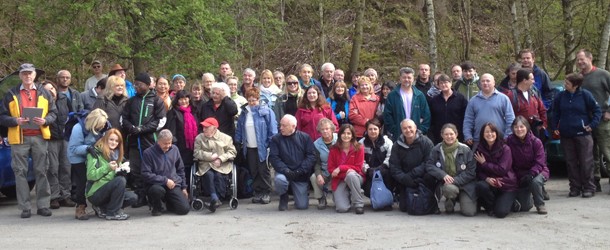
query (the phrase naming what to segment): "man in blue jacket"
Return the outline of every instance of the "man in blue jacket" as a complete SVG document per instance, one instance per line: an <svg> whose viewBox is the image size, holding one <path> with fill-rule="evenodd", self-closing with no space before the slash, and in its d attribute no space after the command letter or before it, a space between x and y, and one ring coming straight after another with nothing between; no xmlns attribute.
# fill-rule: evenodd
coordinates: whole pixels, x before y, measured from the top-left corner
<svg viewBox="0 0 610 250"><path fill-rule="evenodd" d="M295 207L298 209L308 209L308 193L309 177L313 172L313 167L316 162L316 150L310 137L306 133L296 130L297 121L295 117L288 114L283 117L280 122L280 133L273 136L270 143L270 147L269 160L277 173L274 180L276 192L280 195L280 200L278 209L281 211L287 210L288 200L288 186L290 185L294 195Z"/></svg>
<svg viewBox="0 0 610 250"><path fill-rule="evenodd" d="M383 113L383 115L385 130L389 132L393 141L396 141L401 134L401 130L399 125L403 120L408 119L413 120L416 126L423 134L427 133L430 126L431 117L426 97L421 91L413 87L413 84L415 80L413 68L408 67L400 68L400 87L393 90L388 96Z"/></svg>
<svg viewBox="0 0 610 250"><path fill-rule="evenodd" d="M163 210L162 201L164 200L168 210L180 215L184 215L189 212L188 195L183 162L178 147L172 144L173 136L169 130L165 129L159 132L159 137L157 143L144 151L142 159L142 168L141 172L146 186L148 199L152 207L152 215L157 216L161 215Z"/></svg>

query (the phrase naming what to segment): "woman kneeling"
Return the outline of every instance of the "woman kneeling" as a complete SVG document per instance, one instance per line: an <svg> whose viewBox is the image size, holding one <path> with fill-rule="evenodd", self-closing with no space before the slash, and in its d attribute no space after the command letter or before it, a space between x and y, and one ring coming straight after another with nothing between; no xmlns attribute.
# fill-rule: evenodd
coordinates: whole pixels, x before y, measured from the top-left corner
<svg viewBox="0 0 610 250"><path fill-rule="evenodd" d="M356 140L355 131L352 125L348 124L344 124L340 128L337 141L331 149L328 158L328 170L331 174L332 178L331 182L334 200L337 212L346 212L351 208L350 201L354 205L356 214L364 214L363 208L364 204L362 190L362 185L365 177L362 172L362 168L364 160L364 151L361 146Z"/></svg>

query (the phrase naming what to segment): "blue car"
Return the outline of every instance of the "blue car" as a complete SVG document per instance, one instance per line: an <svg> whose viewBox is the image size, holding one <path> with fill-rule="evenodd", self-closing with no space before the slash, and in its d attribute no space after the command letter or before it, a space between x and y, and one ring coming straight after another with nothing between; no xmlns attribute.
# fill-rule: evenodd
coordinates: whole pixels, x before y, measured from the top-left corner
<svg viewBox="0 0 610 250"><path fill-rule="evenodd" d="M11 149L6 138L6 127L0 127L0 134L1 138L0 145L0 192L8 197L16 197L16 188L14 172L11 167ZM7 90L21 82L18 76L18 71L0 80L0 100L3 98ZM35 183L35 178L31 158L29 162L27 179L31 190Z"/></svg>

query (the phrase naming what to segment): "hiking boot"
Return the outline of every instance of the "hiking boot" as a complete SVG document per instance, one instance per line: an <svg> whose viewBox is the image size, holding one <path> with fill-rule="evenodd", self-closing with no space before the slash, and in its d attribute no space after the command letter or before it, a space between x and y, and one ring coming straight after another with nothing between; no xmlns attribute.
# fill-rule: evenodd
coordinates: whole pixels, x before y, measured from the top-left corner
<svg viewBox="0 0 610 250"><path fill-rule="evenodd" d="M30 218L31 216L31 210L27 209L28 210L23 210L21 214L21 218Z"/></svg>
<svg viewBox="0 0 610 250"><path fill-rule="evenodd" d="M130 216L128 214L121 212L117 213L119 214L113 215L106 215L105 218L107 220L127 220Z"/></svg>
<svg viewBox="0 0 610 250"><path fill-rule="evenodd" d="M154 208L153 208L151 212L151 215L154 216L161 216L162 214L162 209Z"/></svg>
<svg viewBox="0 0 610 250"><path fill-rule="evenodd" d="M106 218L106 214L105 211L103 211L100 207L96 206L92 206L93 211L94 209L95 215L99 218Z"/></svg>
<svg viewBox="0 0 610 250"><path fill-rule="evenodd" d="M594 196L595 194L595 193L590 191L586 191L582 193L582 198L590 198Z"/></svg>
<svg viewBox="0 0 610 250"><path fill-rule="evenodd" d="M283 211L287 210L288 206L288 203L289 197L287 193L283 194L280 197L278 209L279 211Z"/></svg>
<svg viewBox="0 0 610 250"><path fill-rule="evenodd" d="M364 214L364 208L362 207L356 207L355 209L355 213L359 215Z"/></svg>
<svg viewBox="0 0 610 250"><path fill-rule="evenodd" d="M61 207L75 207L76 205L76 203L69 198L64 199L58 201L58 202Z"/></svg>
<svg viewBox="0 0 610 250"><path fill-rule="evenodd" d="M37 214L45 217L51 216L52 214L51 210L48 208L42 208L37 210Z"/></svg>
<svg viewBox="0 0 610 250"><path fill-rule="evenodd" d="M568 195L568 197L575 197L580 196L581 192L580 194L580 191L574 190L572 191L570 191Z"/></svg>
<svg viewBox="0 0 610 250"><path fill-rule="evenodd" d="M548 213L547 209L546 209L545 205L541 205L537 207L537 212L538 214L542 214L543 215Z"/></svg>
<svg viewBox="0 0 610 250"><path fill-rule="evenodd" d="M138 195L138 199L136 203L132 204L131 208L138 208L143 206L147 206L148 204L147 200L145 195Z"/></svg>
<svg viewBox="0 0 610 250"><path fill-rule="evenodd" d="M519 201L515 200L512 205L511 210L513 212L520 212L521 210L521 205Z"/></svg>
<svg viewBox="0 0 610 250"><path fill-rule="evenodd" d="M318 199L318 203L317 208L319 210L323 210L327 208L327 201L326 196L322 196L322 197Z"/></svg>
<svg viewBox="0 0 610 250"><path fill-rule="evenodd" d="M270 195L268 194L264 194L261 196L260 203L263 204L269 204L270 202Z"/></svg>
<svg viewBox="0 0 610 250"><path fill-rule="evenodd" d="M212 213L214 213L219 205L220 201L217 199L213 199L207 204L206 208Z"/></svg>
<svg viewBox="0 0 610 250"><path fill-rule="evenodd" d="M88 220L89 218L86 212L86 206L84 205L79 205L76 207L75 214L75 218L79 220Z"/></svg>
<svg viewBox="0 0 610 250"><path fill-rule="evenodd" d="M445 208L445 212L448 214L450 214L454 213L454 209L455 203L452 199L446 199L444 204Z"/></svg>
<svg viewBox="0 0 610 250"><path fill-rule="evenodd" d="M60 204L58 199L54 199L52 200L51 200L50 204L50 208L53 209L58 209L60 208Z"/></svg>

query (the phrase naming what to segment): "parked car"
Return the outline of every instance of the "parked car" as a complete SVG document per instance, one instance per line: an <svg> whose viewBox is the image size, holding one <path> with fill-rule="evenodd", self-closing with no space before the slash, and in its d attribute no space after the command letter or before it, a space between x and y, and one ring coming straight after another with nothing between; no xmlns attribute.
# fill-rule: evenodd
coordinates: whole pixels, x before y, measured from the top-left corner
<svg viewBox="0 0 610 250"><path fill-rule="evenodd" d="M11 167L11 149L7 139L6 140L7 131L6 127L0 127L0 192L8 197L16 197L16 188L14 172ZM20 83L20 80L18 76L18 72L14 72L0 80L0 102L8 89ZM29 162L27 179L31 190L35 183L35 178L31 160L30 158Z"/></svg>

